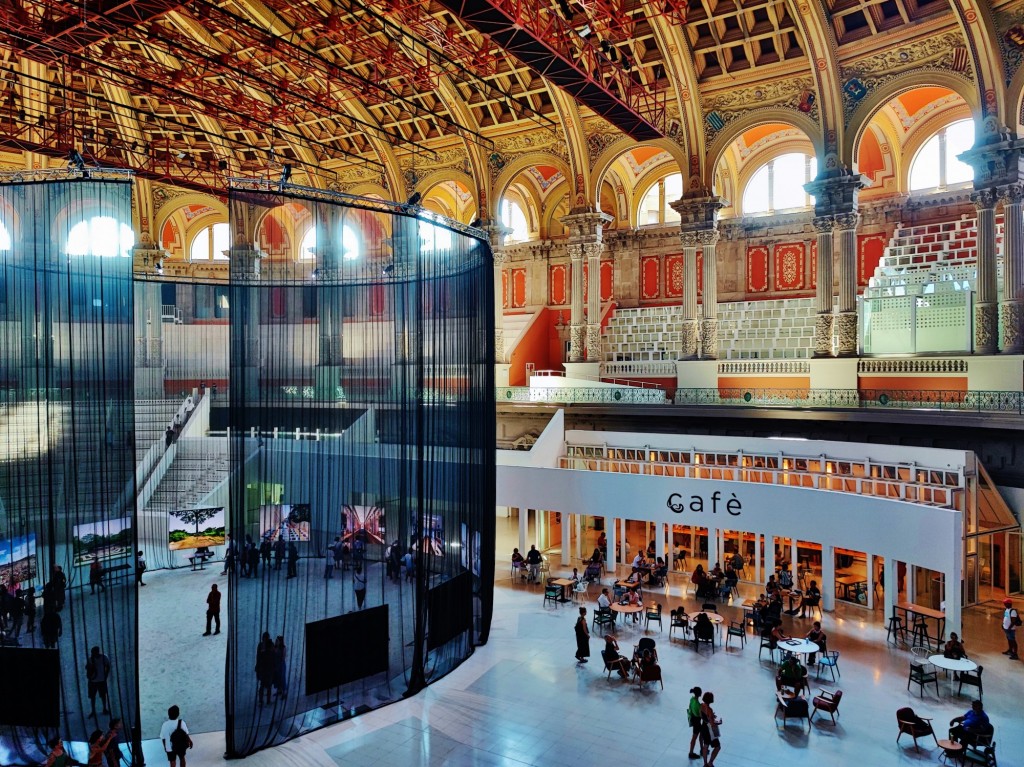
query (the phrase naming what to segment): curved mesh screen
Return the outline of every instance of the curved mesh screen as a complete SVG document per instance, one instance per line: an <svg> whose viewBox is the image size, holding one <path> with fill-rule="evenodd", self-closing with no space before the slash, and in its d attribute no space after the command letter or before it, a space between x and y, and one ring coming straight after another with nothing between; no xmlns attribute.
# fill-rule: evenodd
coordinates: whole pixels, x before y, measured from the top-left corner
<svg viewBox="0 0 1024 767"><path fill-rule="evenodd" d="M449 672L486 638L491 613L494 529L493 282L489 247L477 234L405 206L288 187L284 192L256 183L236 183L231 190L230 311L230 546L236 567L228 597L229 626L227 701L228 753L243 755L398 699ZM275 259L255 234L271 230L266 221L278 219L302 246L296 258ZM244 578L239 563L255 556L262 564ZM286 650L273 652L260 642L265 635ZM263 565L258 550L269 543L270 565Z"/></svg>

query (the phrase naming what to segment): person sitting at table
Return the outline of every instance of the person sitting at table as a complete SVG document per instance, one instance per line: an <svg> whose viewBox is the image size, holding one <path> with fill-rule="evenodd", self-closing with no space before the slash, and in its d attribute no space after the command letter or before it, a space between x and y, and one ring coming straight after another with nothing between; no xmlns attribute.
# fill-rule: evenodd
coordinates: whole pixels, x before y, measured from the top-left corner
<svg viewBox="0 0 1024 767"><path fill-rule="evenodd" d="M773 625L781 623L781 616L783 609L783 603L782 598L777 592L768 599L768 604L762 611L762 621L766 624L770 622Z"/></svg>
<svg viewBox="0 0 1024 767"><path fill-rule="evenodd" d="M724 572L721 567L719 562L716 562L708 575L713 578L717 580L721 580L724 576Z"/></svg>
<svg viewBox="0 0 1024 767"><path fill-rule="evenodd" d="M806 635L806 639L815 643L818 645L822 653L826 652L827 646L827 637L825 633L822 629L820 621L814 621L812 628ZM808 657L808 665L815 665L816 661L816 653L811 653Z"/></svg>
<svg viewBox="0 0 1024 767"><path fill-rule="evenodd" d="M533 582L537 580L539 575L540 566L543 560L541 553L537 550L535 545L531 545L530 551L526 554L526 563L529 568L529 581Z"/></svg>
<svg viewBox="0 0 1024 767"><path fill-rule="evenodd" d="M514 548L511 558L512 566L515 570L519 571L524 578L527 577L527 572L525 566L525 559L518 548Z"/></svg>
<svg viewBox="0 0 1024 767"><path fill-rule="evenodd" d="M646 562L643 551L641 549L632 560L632 569L634 573L635 573L642 569L646 566Z"/></svg>
<svg viewBox="0 0 1024 767"><path fill-rule="evenodd" d="M765 589L765 593L769 595L776 594L779 590L779 586L777 582L774 574L769 576L767 583L766 581Z"/></svg>
<svg viewBox="0 0 1024 767"><path fill-rule="evenodd" d="M949 639L944 646L943 654L945 658L956 659L962 659L968 657L964 646L962 642L959 638L956 632L952 632Z"/></svg>
<svg viewBox="0 0 1024 767"><path fill-rule="evenodd" d="M601 552L602 556L606 555L607 544L607 540L606 533L602 531L599 536L597 543L597 550Z"/></svg>
<svg viewBox="0 0 1024 767"><path fill-rule="evenodd" d="M572 574L570 578L572 581L574 586L582 579L576 567L574 567Z"/></svg>
<svg viewBox="0 0 1024 767"><path fill-rule="evenodd" d="M696 643L698 639L713 639L714 635L714 625L707 614L703 612L697 612L694 618L693 627L694 644L696 648Z"/></svg>
<svg viewBox="0 0 1024 767"><path fill-rule="evenodd" d="M601 564L603 561L603 557L602 550L596 546L589 560L590 563L594 563Z"/></svg>
<svg viewBox="0 0 1024 767"><path fill-rule="evenodd" d="M738 576L731 562L727 561L726 567L723 575L723 579L720 588L720 594L722 599L726 599L730 596L732 591L736 586L738 582Z"/></svg>
<svg viewBox="0 0 1024 767"><path fill-rule="evenodd" d="M609 596L609 592L607 588L603 588L597 599L597 605L599 610L605 610L611 613L612 620L614 621L615 617L615 612L610 610L611 604L611 600Z"/></svg>
<svg viewBox="0 0 1024 767"><path fill-rule="evenodd" d="M979 736L992 734L992 727L988 715L983 709L982 700L973 700L971 709L961 716L955 718L950 721L949 740L966 745L975 745Z"/></svg>
<svg viewBox="0 0 1024 767"><path fill-rule="evenodd" d="M776 677L776 683L777 691L782 692L784 687L788 687L792 689L795 694L799 695L802 690L807 689L807 669L800 662L795 654L790 654L784 659L782 664Z"/></svg>
<svg viewBox="0 0 1024 767"><path fill-rule="evenodd" d="M787 641L791 639L791 637L785 633L782 627L781 622L777 622L772 625L770 636L776 645L781 641Z"/></svg>
<svg viewBox="0 0 1024 767"><path fill-rule="evenodd" d="M667 578L668 572L668 564L660 557L658 557L655 565L652 569L649 580L652 585L660 585L663 579Z"/></svg>
<svg viewBox="0 0 1024 767"><path fill-rule="evenodd" d="M820 602L821 596L820 590L815 580L811 580L809 585L801 600L800 609L800 617L810 617L813 613L813 608L817 606Z"/></svg>
<svg viewBox="0 0 1024 767"><path fill-rule="evenodd" d="M779 571L777 580L780 588L784 590L788 590L792 588L793 584L793 577L789 567L789 563L784 563Z"/></svg>
<svg viewBox="0 0 1024 767"><path fill-rule="evenodd" d="M681 543L676 547L676 551L673 555L673 565L678 567L681 560L685 565L686 557L686 552Z"/></svg>
<svg viewBox="0 0 1024 767"><path fill-rule="evenodd" d="M617 642L613 636L609 634L605 636L606 645L602 652L602 656L607 667L616 671L623 678L628 678L629 664L629 660L624 656L620 654Z"/></svg>
<svg viewBox="0 0 1024 767"><path fill-rule="evenodd" d="M648 546L647 551L647 559L654 559L656 556L656 541L651 540Z"/></svg>
<svg viewBox="0 0 1024 767"><path fill-rule="evenodd" d="M628 589L625 595L626 603L631 606L638 606L642 607L642 600L641 600L637 589ZM632 617L634 623L638 623L640 619L641 611L633 612Z"/></svg>

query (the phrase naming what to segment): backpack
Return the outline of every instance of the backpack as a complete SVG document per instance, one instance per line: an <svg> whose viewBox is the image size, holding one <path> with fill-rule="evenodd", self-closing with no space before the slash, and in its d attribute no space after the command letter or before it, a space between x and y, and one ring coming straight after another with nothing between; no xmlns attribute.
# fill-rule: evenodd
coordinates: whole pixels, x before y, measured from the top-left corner
<svg viewBox="0 0 1024 767"><path fill-rule="evenodd" d="M182 720L179 718L177 727L171 734L169 739L172 751L179 755L184 754L191 744L190 738L187 732L182 729Z"/></svg>
<svg viewBox="0 0 1024 767"><path fill-rule="evenodd" d="M1016 609L1010 609L1010 623L1011 627L1020 627L1024 623L1018 613Z"/></svg>

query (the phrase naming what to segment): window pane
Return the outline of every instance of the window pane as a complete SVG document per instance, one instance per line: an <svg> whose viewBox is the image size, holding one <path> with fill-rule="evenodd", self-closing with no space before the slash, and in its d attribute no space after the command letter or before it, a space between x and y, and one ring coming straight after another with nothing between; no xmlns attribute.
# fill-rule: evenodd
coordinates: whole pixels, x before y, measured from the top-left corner
<svg viewBox="0 0 1024 767"><path fill-rule="evenodd" d="M927 141L917 155L911 168L910 177L910 187L911 191L937 188L940 182L940 166L939 139L937 135Z"/></svg>
<svg viewBox="0 0 1024 767"><path fill-rule="evenodd" d="M224 287L216 287L214 290L214 316L217 318L227 318L229 314L228 288Z"/></svg>
<svg viewBox="0 0 1024 767"><path fill-rule="evenodd" d="M803 188L806 174L806 154L785 154L774 159L774 175L773 206L776 211L805 207L806 203L806 194Z"/></svg>
<svg viewBox="0 0 1024 767"><path fill-rule="evenodd" d="M0 222L0 251L10 250L12 245L10 235L8 229L1 220Z"/></svg>
<svg viewBox="0 0 1024 767"><path fill-rule="evenodd" d="M946 126L946 177L947 185L963 183L972 181L974 176L973 169L968 165L960 161L957 156L971 148L974 144L975 134L973 120L965 120Z"/></svg>
<svg viewBox="0 0 1024 767"><path fill-rule="evenodd" d="M228 223L219 223L213 225L213 258L219 260L228 260L229 256L225 253L230 249L230 235Z"/></svg>
<svg viewBox="0 0 1024 767"><path fill-rule="evenodd" d="M316 248L316 232L315 227L310 227L303 239L300 246L300 259L306 260L311 259L315 259L314 249Z"/></svg>
<svg viewBox="0 0 1024 767"><path fill-rule="evenodd" d="M640 204L638 211L637 221L639 226L660 224L659 205L659 185L656 183L648 190Z"/></svg>
<svg viewBox="0 0 1024 767"><path fill-rule="evenodd" d="M88 255L105 257L121 256L128 257L134 244L134 231L125 224L119 224L114 218L106 216L98 216L76 224L68 234L67 253L72 256Z"/></svg>
<svg viewBox="0 0 1024 767"><path fill-rule="evenodd" d="M213 287L206 285L194 285L194 303L193 314L196 319L210 319L213 315Z"/></svg>
<svg viewBox="0 0 1024 767"><path fill-rule="evenodd" d="M502 219L502 223L513 231L506 239L511 242L520 242L529 239L529 231L526 217L520 205L511 200L503 200L501 207L503 212Z"/></svg>
<svg viewBox="0 0 1024 767"><path fill-rule="evenodd" d="M743 194L743 213L748 215L768 212L769 208L768 169L767 165L757 171L749 180Z"/></svg>
<svg viewBox="0 0 1024 767"><path fill-rule="evenodd" d="M342 247L344 260L355 260L359 258L361 254L361 244L355 230L347 225L343 225L342 230Z"/></svg>
<svg viewBox="0 0 1024 767"><path fill-rule="evenodd" d="M683 185L681 174L671 174L664 179L665 197L665 208L663 214L663 223L675 223L680 221L680 216L674 209L670 207L670 203L677 201L682 197Z"/></svg>
<svg viewBox="0 0 1024 767"><path fill-rule="evenodd" d="M210 257L210 233L208 228L203 230L193 239L190 251L190 260L208 260Z"/></svg>

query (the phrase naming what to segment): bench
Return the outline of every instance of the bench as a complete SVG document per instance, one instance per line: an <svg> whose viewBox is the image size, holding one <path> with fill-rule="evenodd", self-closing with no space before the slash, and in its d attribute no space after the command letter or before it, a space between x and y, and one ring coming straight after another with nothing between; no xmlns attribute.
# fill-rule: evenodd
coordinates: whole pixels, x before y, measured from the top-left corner
<svg viewBox="0 0 1024 767"><path fill-rule="evenodd" d="M112 581L116 579L127 575L132 569L132 564L121 564L110 567L103 568L102 573L102 577L107 578Z"/></svg>
<svg viewBox="0 0 1024 767"><path fill-rule="evenodd" d="M187 558L191 565L193 570L204 570L207 560L211 559L215 556L212 551L201 549L197 549L194 555L190 556Z"/></svg>

